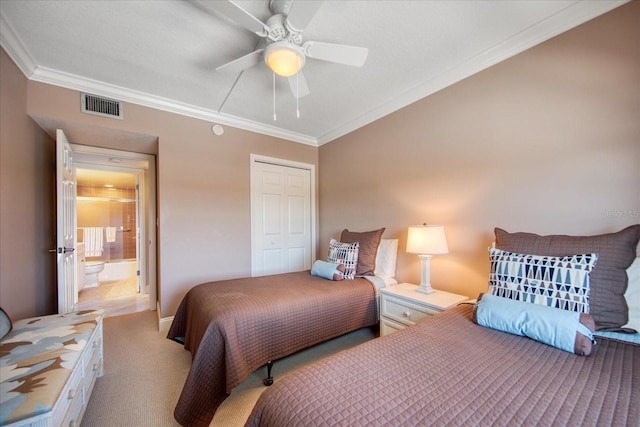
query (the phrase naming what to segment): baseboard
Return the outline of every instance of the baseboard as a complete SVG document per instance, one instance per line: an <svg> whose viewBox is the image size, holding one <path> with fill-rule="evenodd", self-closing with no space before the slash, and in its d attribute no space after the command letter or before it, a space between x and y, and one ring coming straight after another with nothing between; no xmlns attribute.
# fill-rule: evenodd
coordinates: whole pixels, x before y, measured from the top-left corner
<svg viewBox="0 0 640 427"><path fill-rule="evenodd" d="M169 316L171 317L167 317L159 319L159 331L164 332L162 331L167 331L169 330L174 318L174 316Z"/></svg>
<svg viewBox="0 0 640 427"><path fill-rule="evenodd" d="M174 318L174 316L173 316L162 318L159 317L161 312L159 304L159 302L157 302L158 324L158 328L160 332L164 332L169 330Z"/></svg>

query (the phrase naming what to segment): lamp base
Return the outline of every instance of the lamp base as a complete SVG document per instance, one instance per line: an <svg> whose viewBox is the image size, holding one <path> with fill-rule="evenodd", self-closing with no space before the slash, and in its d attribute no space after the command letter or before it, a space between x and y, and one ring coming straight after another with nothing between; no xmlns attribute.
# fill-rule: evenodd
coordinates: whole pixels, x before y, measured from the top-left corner
<svg viewBox="0 0 640 427"><path fill-rule="evenodd" d="M430 283L429 285L425 285L421 284L416 290L416 292L419 292L425 294L431 294L437 292L431 287Z"/></svg>
<svg viewBox="0 0 640 427"><path fill-rule="evenodd" d="M426 255L420 254L419 257L421 264L421 281L419 286L416 291L422 293L427 294L431 294L435 292L431 285L430 280L430 265L431 255Z"/></svg>

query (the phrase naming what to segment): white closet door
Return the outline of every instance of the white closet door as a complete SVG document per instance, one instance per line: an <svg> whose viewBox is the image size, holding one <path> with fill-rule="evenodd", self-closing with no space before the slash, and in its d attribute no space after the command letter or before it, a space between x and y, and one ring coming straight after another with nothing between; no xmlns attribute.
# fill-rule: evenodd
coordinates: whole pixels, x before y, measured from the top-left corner
<svg viewBox="0 0 640 427"><path fill-rule="evenodd" d="M253 160L251 170L252 192L252 276L258 276L305 270L311 268L312 259L311 170L268 163Z"/></svg>

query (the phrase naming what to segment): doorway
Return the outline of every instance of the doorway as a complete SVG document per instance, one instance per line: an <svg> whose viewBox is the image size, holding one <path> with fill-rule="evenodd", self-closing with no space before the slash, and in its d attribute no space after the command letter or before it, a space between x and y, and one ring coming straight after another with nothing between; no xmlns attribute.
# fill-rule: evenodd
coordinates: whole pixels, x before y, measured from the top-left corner
<svg viewBox="0 0 640 427"><path fill-rule="evenodd" d="M155 259L155 249L150 250L155 241L155 200L154 180L155 160L153 156L115 150L73 145L76 181L77 255L76 306L78 310L97 308L104 308L106 316L128 314L149 309L156 310Z"/></svg>

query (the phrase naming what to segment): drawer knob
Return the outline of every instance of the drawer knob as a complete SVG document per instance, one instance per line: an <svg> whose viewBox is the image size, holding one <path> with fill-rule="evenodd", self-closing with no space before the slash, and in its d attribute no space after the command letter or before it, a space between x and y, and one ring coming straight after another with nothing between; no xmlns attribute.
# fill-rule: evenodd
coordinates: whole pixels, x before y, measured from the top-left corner
<svg viewBox="0 0 640 427"><path fill-rule="evenodd" d="M73 420L69 423L69 427L76 427L77 425L76 421L74 420Z"/></svg>
<svg viewBox="0 0 640 427"><path fill-rule="evenodd" d="M404 313L403 311L403 317L408 318L410 318L411 314L409 311L405 311Z"/></svg>
<svg viewBox="0 0 640 427"><path fill-rule="evenodd" d="M70 389L68 395L68 399L71 400L75 397L75 389Z"/></svg>

